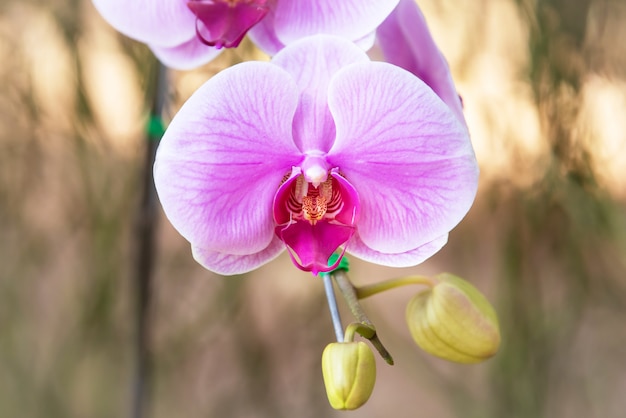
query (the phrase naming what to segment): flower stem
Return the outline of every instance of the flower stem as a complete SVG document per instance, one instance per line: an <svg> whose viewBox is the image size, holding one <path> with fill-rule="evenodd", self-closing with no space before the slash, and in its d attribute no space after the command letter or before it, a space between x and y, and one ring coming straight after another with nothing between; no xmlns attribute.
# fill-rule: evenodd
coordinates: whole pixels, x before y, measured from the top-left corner
<svg viewBox="0 0 626 418"><path fill-rule="evenodd" d="M383 345L377 336L375 327L367 316L359 303L356 290L348 278L344 270L339 270L333 271L332 275L338 286L352 313L359 322L369 328L373 331L371 337L367 337L380 354L383 359L390 365L394 364L392 357Z"/></svg>
<svg viewBox="0 0 626 418"><path fill-rule="evenodd" d="M135 285L136 320L135 325L135 367L133 380L132 410L130 415L134 418L142 418L147 416L147 409L151 386L150 325L151 292L155 247L155 238L157 222L157 198L152 173L152 168L158 144L162 134L149 125L144 162L144 170L142 182L143 194L138 212L136 231L137 235ZM156 71L151 113L151 122L155 120L160 121L166 101L167 87L167 69L159 62Z"/></svg>
<svg viewBox="0 0 626 418"><path fill-rule="evenodd" d="M331 276L328 274L323 274L324 286L328 304L332 320L337 342L344 342L343 332L343 328L341 320L333 287Z"/></svg>
<svg viewBox="0 0 626 418"><path fill-rule="evenodd" d="M436 283L434 279L428 277L415 275L417 276L410 276L392 279L369 285L358 287L354 287L357 299L363 299L381 292L402 286L415 284L420 285L425 285L432 288Z"/></svg>

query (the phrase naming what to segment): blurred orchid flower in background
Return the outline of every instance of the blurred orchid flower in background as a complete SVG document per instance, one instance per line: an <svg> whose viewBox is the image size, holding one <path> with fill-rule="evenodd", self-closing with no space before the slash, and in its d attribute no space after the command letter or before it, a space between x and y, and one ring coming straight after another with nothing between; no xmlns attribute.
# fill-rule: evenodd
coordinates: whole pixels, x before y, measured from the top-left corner
<svg viewBox="0 0 626 418"><path fill-rule="evenodd" d="M373 41L373 34L378 26L398 4L398 0L343 0L339 2L332 0L135 0L93 0L94 5L107 22L126 36L147 44L158 58L167 66L178 69L190 69L207 63L219 54L222 47L236 47L249 30L252 38L261 49L272 55L289 43L303 37L320 33L341 36L351 40L364 42L364 47L369 47Z"/></svg>
<svg viewBox="0 0 626 418"><path fill-rule="evenodd" d="M417 4L414 0L401 0L394 10L378 28L376 34L376 42L381 48L386 61L410 71L424 81L448 106L462 123L465 124L463 113L462 103L456 89L446 60L435 43L430 33L424 17Z"/></svg>
<svg viewBox="0 0 626 418"><path fill-rule="evenodd" d="M360 48L343 38L320 35L294 42L277 54L271 62L250 62L237 65L220 72L196 91L173 119L162 140L155 162L155 183L164 210L174 227L191 243L195 259L208 269L221 274L238 274L250 271L277 257L286 247L297 267L315 273L331 270L326 261L339 248L372 263L400 267L418 264L439 250L447 241L448 232L463 218L473 201L477 187L478 169L467 131L454 112L423 81L403 69L387 63L372 62Z"/></svg>

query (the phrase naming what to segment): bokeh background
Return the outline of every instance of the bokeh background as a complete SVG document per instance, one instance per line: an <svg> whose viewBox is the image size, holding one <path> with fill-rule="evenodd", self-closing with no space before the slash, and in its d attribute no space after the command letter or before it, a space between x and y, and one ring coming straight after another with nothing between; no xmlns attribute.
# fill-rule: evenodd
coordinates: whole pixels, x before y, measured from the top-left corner
<svg viewBox="0 0 626 418"><path fill-rule="evenodd" d="M465 109L482 174L479 193L471 212L451 234L449 244L433 258L412 269L389 269L352 260L351 278L358 284L414 273L431 275L448 270L471 281L491 299L500 317L504 343L498 356L478 366L453 365L424 354L412 342L404 320L404 307L418 287L398 289L362 302L397 363L392 368L379 361L377 386L368 404L356 412L336 412L327 405L320 370L320 352L334 337L321 281L292 267L286 255L246 276L221 278L193 262L188 245L159 212L148 328L144 338L150 355L145 417L419 417L452 418L623 417L626 402L626 0L420 0L435 37L450 63ZM147 48L116 33L99 17L88 0L3 0L0 4L0 418L90 418L131 417L136 389L136 279L147 124L157 65ZM169 72L166 120L201 83L222 68L247 59L268 59L248 42L195 72ZM341 305L344 321L350 318L345 306Z"/></svg>

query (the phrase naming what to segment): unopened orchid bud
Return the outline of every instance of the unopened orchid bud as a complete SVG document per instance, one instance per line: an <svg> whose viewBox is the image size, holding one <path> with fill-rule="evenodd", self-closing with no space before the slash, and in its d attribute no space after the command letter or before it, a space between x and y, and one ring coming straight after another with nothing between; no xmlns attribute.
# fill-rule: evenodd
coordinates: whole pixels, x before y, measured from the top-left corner
<svg viewBox="0 0 626 418"><path fill-rule="evenodd" d="M460 363L478 363L492 356L497 352L501 341L497 315L488 300L471 284L454 275L445 273L437 276L437 283L431 288L417 294L408 304L406 314L407 321L413 338L418 345L427 352L441 358Z"/></svg>
<svg viewBox="0 0 626 418"><path fill-rule="evenodd" d="M369 399L374 387L376 376L376 369L374 355L366 342L353 342L331 343L325 349L322 356L322 369L324 382L329 402L334 409L343 410L353 410L359 408Z"/></svg>

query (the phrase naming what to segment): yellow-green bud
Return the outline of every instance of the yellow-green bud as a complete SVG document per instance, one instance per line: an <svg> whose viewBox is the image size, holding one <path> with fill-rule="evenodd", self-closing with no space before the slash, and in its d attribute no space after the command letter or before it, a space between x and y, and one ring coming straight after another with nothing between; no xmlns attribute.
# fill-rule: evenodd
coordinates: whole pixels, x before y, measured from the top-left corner
<svg viewBox="0 0 626 418"><path fill-rule="evenodd" d="M460 278L450 274L445 273L437 276L438 282L433 288L418 293L408 304L406 314L407 321L413 338L418 345L427 352L444 359L460 363L478 363L494 355L498 350L500 343L500 334L497 316L492 306L482 294L473 286Z"/></svg>
<svg viewBox="0 0 626 418"><path fill-rule="evenodd" d="M343 410L353 410L359 408L369 399L374 387L376 376L376 369L374 356L368 345L363 342L330 343L325 349L322 356L322 372L327 395L329 402L334 409Z"/></svg>

